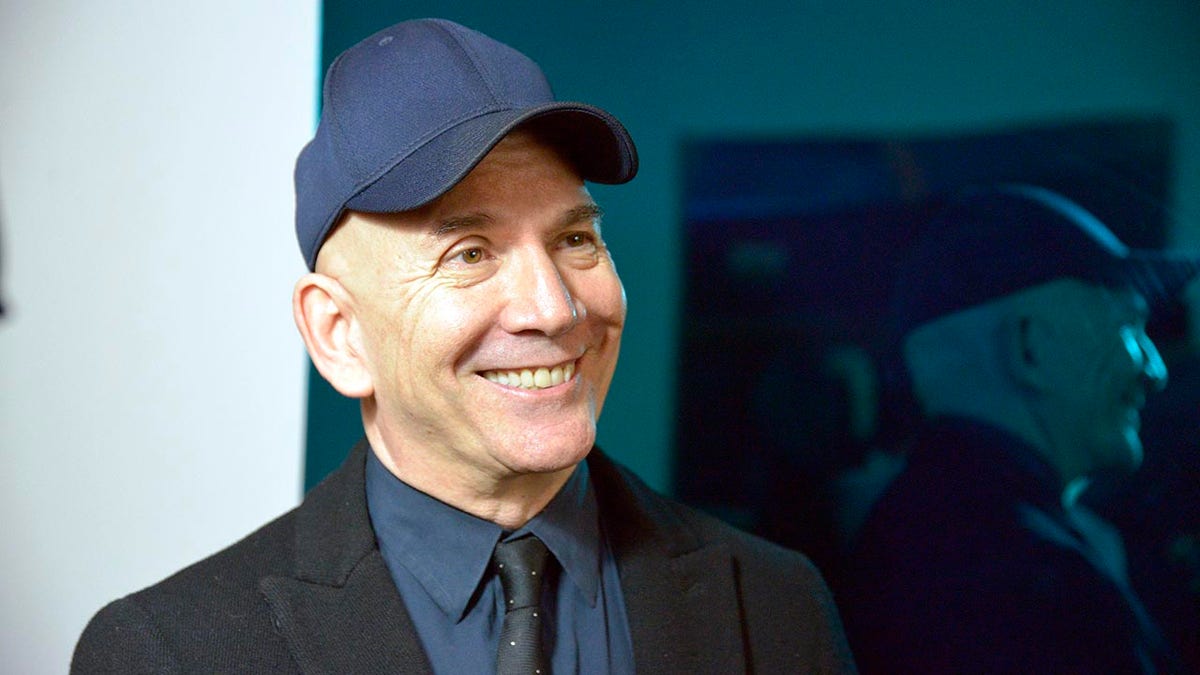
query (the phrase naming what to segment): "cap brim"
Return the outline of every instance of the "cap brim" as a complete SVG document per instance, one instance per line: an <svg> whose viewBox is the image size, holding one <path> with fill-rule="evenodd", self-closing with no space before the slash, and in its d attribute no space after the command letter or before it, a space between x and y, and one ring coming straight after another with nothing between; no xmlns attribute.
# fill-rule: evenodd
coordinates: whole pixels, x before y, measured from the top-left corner
<svg viewBox="0 0 1200 675"><path fill-rule="evenodd" d="M617 184L626 182L635 176L638 164L636 149L628 132L615 117L596 107L574 102L555 102L524 109L492 112L467 120L444 131L397 160L383 173L346 202L345 209L376 213L397 212L418 208L442 195L463 179L502 138L518 126L534 120L551 124L558 130L570 130L555 135L556 141L581 173L583 179L598 183Z"/></svg>
<svg viewBox="0 0 1200 675"><path fill-rule="evenodd" d="M1179 295L1184 289L1200 272L1200 258L1190 256L1141 250L1131 252L1122 262L1123 281L1130 285L1143 296L1150 305L1159 306Z"/></svg>

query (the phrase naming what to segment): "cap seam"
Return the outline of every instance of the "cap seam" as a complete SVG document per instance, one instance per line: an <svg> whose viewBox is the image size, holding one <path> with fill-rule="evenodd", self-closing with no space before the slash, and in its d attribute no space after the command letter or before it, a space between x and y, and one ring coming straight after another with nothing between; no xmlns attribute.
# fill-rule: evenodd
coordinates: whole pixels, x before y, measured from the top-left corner
<svg viewBox="0 0 1200 675"><path fill-rule="evenodd" d="M336 97L336 93L333 88L339 86L341 79L335 77L343 63L346 52L342 52L331 65L325 79L325 104L321 113L321 118L331 117L336 134L331 145L334 152L338 159L349 166L358 167L361 163L357 161L351 163L347 161L347 154L342 148L351 146L347 141L348 136L345 132L343 122L334 102Z"/></svg>
<svg viewBox="0 0 1200 675"><path fill-rule="evenodd" d="M490 74L481 65L481 61L478 57L477 53L456 33L450 30L444 24L438 23L435 25L452 39L460 48L469 59L475 71L488 90L488 92L494 104L498 104L500 99L491 80Z"/></svg>
<svg viewBox="0 0 1200 675"><path fill-rule="evenodd" d="M489 106L475 109L430 133L424 135L411 144L402 149L382 163L382 168L375 171L356 184L352 194L344 201L348 202L392 170L399 163L422 147L443 134L448 130L485 115L517 109L511 106L504 107Z"/></svg>

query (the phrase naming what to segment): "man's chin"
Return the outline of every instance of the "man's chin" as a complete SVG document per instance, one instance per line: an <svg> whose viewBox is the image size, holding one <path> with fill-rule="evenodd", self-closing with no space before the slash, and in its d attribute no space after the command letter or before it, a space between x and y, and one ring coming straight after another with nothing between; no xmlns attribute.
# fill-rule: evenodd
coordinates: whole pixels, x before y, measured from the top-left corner
<svg viewBox="0 0 1200 675"><path fill-rule="evenodd" d="M513 473L524 474L542 473L547 474L573 468L588 455L593 446L594 438L591 437L570 442L562 442L563 439L556 439L560 442L543 442L533 441L515 446L510 445L501 460Z"/></svg>
<svg viewBox="0 0 1200 675"><path fill-rule="evenodd" d="M1138 429L1135 427L1126 427L1125 432L1126 456L1128 459L1128 470L1131 472L1137 471L1142 465L1144 458L1144 451L1143 444L1140 438Z"/></svg>

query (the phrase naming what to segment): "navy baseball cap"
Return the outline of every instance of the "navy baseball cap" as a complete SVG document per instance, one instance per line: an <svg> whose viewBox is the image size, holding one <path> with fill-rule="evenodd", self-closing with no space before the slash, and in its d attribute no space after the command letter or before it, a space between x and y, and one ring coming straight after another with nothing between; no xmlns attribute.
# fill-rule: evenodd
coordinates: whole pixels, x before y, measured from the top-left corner
<svg viewBox="0 0 1200 675"><path fill-rule="evenodd" d="M1111 230L1081 206L1048 189L1026 185L1001 185L970 190L959 197L927 223L898 269L893 304L899 334L903 336L924 323L1036 285L1062 278L1073 278L1102 286L1137 290L1152 307L1176 296L1200 270L1200 258L1145 250L1130 250Z"/></svg>
<svg viewBox="0 0 1200 675"><path fill-rule="evenodd" d="M324 83L322 116L313 139L301 151L295 167L296 234L308 268L313 270L318 251L345 210L383 213L410 210L426 204L452 188L512 129L530 121L552 130L552 139L587 181L611 184L627 183L637 172L637 155L633 141L624 126L610 113L588 104L556 100L540 67L525 55L472 29L438 18L402 22L370 36L339 55L329 67Z"/></svg>

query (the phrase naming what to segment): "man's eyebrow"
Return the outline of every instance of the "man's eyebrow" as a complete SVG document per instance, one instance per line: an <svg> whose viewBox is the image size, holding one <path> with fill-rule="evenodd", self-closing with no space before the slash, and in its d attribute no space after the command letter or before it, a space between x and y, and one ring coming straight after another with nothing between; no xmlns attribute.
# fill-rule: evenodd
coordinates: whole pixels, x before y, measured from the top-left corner
<svg viewBox="0 0 1200 675"><path fill-rule="evenodd" d="M1131 319L1143 322L1148 320L1152 312L1151 304L1142 291L1129 288L1127 289L1109 290L1107 299L1112 312L1123 321Z"/></svg>
<svg viewBox="0 0 1200 675"><path fill-rule="evenodd" d="M594 203L589 203L572 208L566 212L560 222L564 225L569 225L589 220L598 222L602 219L603 211L600 206Z"/></svg>
<svg viewBox="0 0 1200 675"><path fill-rule="evenodd" d="M434 237L440 237L454 232L458 230L478 228L484 226L492 221L491 217L480 213L455 216L451 216L438 222L431 232Z"/></svg>

